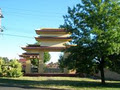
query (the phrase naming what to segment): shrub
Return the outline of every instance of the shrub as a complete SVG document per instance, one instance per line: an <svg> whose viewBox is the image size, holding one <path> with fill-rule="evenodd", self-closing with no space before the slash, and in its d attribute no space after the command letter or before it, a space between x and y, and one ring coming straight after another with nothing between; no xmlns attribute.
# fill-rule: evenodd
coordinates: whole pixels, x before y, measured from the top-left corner
<svg viewBox="0 0 120 90"><path fill-rule="evenodd" d="M7 76L10 77L19 77L23 75L22 71L21 73L22 69L21 63L20 63L16 60L12 60L9 62L9 66L8 69L9 69L7 73Z"/></svg>
<svg viewBox="0 0 120 90"><path fill-rule="evenodd" d="M2 76L3 72L2 65L3 67L4 62L2 58L0 56L0 76Z"/></svg>
<svg viewBox="0 0 120 90"><path fill-rule="evenodd" d="M0 76L11 77L19 77L23 75L21 71L22 71L22 68L21 63L20 63L15 59L16 60L12 60L7 63L6 64L2 58L0 58Z"/></svg>

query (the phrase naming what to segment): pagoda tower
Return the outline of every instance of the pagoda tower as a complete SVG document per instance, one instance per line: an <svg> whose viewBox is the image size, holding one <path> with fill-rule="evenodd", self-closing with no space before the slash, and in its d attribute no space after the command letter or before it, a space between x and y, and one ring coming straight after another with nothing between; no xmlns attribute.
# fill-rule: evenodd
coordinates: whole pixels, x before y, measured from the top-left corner
<svg viewBox="0 0 120 90"><path fill-rule="evenodd" d="M38 73L40 74L44 73L44 62L43 64L44 56L44 52L60 52L64 50L65 48L66 50L66 46L65 44L71 40L70 35L71 34L65 31L67 30L63 29L59 29L47 28L42 28L44 29L39 29L35 30L37 35L39 36L35 37L36 41L40 43L40 45L36 45L32 44L32 45L30 44L25 47L23 47L21 48L27 52L25 53L24 53L21 55L20 56L25 58L27 59L26 64L26 73L31 73L31 65L30 67L31 63L29 59L32 57L33 58L39 58Z"/></svg>

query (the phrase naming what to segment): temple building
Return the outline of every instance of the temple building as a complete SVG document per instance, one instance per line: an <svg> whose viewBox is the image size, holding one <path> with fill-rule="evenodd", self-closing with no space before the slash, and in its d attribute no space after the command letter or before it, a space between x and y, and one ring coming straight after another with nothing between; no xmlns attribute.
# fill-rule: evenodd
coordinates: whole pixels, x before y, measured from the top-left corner
<svg viewBox="0 0 120 90"><path fill-rule="evenodd" d="M36 32L37 35L38 33L38 37L35 37L36 41L40 43L40 45L38 45L30 44L25 47L22 47L22 49L26 51L26 52L19 56L26 58L24 59L28 60L26 62L26 67L25 72L26 74L30 74L31 72L31 63L30 58L38 58L39 60L38 68L38 72L39 74L43 74L44 72L44 61L43 63L44 57L44 52L60 52L67 48L66 43L67 43L71 40L70 35L71 34L65 31L67 30L63 29L59 29L47 28L42 28L44 29L39 29L35 30ZM66 68L64 73L68 73L68 71ZM64 54L65 58L67 55L68 54Z"/></svg>

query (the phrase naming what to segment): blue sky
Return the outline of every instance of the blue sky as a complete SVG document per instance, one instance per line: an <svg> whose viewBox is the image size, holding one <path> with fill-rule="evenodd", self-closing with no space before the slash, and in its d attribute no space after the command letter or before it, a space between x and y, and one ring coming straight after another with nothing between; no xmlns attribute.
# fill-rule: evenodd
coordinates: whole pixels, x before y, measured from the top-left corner
<svg viewBox="0 0 120 90"><path fill-rule="evenodd" d="M25 46L28 44L32 44L36 42L34 38L36 36L35 29L42 28L57 28L62 24L64 23L63 15L66 15L67 13L68 6L72 7L81 1L79 0L0 0L0 7L4 16L4 17L2 20L2 26L5 27L3 33L0 33L0 56L2 57L15 58L19 58L18 54L19 55L24 52L21 48L21 46ZM51 53L52 57L52 61L57 59L59 57L59 53L53 54L55 53ZM18 34L20 36L26 36L24 37L18 37ZM9 36L11 35L17 35L17 36Z"/></svg>

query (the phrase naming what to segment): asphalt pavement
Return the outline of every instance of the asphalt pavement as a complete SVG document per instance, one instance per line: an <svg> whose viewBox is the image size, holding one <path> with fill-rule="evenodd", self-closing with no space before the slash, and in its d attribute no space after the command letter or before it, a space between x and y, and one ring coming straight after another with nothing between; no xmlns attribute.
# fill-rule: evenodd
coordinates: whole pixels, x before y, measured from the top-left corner
<svg viewBox="0 0 120 90"><path fill-rule="evenodd" d="M21 86L17 86L11 85L13 86L9 85L1 85L0 83L0 90L67 90L65 89L52 88L38 88L40 87L36 88L38 87L33 87Z"/></svg>

